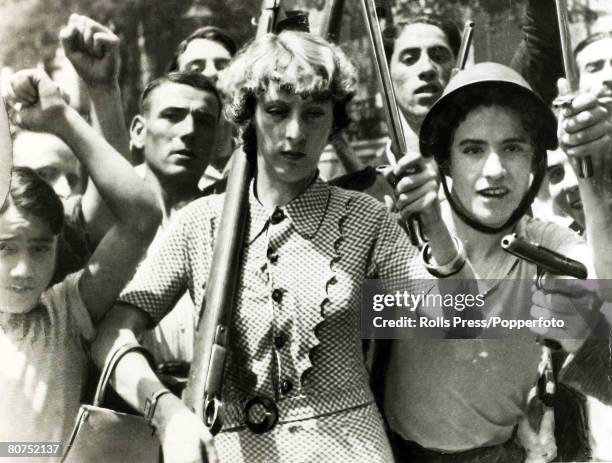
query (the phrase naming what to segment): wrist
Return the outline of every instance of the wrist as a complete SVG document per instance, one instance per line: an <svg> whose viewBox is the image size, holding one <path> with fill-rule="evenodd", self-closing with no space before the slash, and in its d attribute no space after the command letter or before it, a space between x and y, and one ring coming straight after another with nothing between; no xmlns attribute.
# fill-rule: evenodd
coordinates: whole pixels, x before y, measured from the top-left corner
<svg viewBox="0 0 612 463"><path fill-rule="evenodd" d="M67 104L64 104L54 109L52 117L47 117L51 123L47 126L47 131L65 140L68 135L74 120L75 115L79 117L75 110Z"/></svg>
<svg viewBox="0 0 612 463"><path fill-rule="evenodd" d="M150 424L157 430L158 434L163 435L164 431L174 414L179 410L185 406L181 400L170 392L159 397L153 414L151 415Z"/></svg>
<svg viewBox="0 0 612 463"><path fill-rule="evenodd" d="M443 264L438 264L433 254L429 242L424 246L421 254L423 263L430 274L438 278L445 278L455 275L461 271L465 265L466 261L466 254L462 243L458 238L454 237L452 239L454 246L450 249L452 249L450 260L445 259Z"/></svg>

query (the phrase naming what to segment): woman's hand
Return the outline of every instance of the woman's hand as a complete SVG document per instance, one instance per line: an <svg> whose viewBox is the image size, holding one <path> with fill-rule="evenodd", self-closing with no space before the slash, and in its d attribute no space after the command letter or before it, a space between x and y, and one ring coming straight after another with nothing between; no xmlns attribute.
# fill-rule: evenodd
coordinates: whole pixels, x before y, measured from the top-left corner
<svg viewBox="0 0 612 463"><path fill-rule="evenodd" d="M159 399L158 406L155 414L160 416L154 418L162 446L165 463L219 463L212 434L199 418L186 407L181 400L171 394L166 394Z"/></svg>
<svg viewBox="0 0 612 463"><path fill-rule="evenodd" d="M438 167L433 159L411 160L407 157L402 157L397 164L387 169L384 173L386 179L394 187L395 199L386 199L387 205L393 200L394 208L401 216L404 221L417 214L425 233L432 227L440 224L442 220L439 199L438 201L439 181Z"/></svg>

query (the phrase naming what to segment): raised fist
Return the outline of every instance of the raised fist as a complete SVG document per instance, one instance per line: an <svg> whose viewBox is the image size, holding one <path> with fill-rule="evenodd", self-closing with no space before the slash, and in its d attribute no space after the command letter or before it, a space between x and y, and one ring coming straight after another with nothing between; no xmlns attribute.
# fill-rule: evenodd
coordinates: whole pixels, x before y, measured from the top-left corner
<svg viewBox="0 0 612 463"><path fill-rule="evenodd" d="M9 101L15 110L12 120L19 126L29 130L54 133L67 107L63 94L59 87L44 71L36 69L18 71L9 79Z"/></svg>
<svg viewBox="0 0 612 463"><path fill-rule="evenodd" d="M120 65L119 48L120 40L110 29L85 16L72 13L67 24L58 34L66 56L89 88L117 86Z"/></svg>

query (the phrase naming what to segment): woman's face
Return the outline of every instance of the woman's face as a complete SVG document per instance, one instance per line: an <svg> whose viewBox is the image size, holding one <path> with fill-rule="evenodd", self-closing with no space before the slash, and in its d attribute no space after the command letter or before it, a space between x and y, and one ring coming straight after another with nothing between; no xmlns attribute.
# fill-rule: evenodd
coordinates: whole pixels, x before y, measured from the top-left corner
<svg viewBox="0 0 612 463"><path fill-rule="evenodd" d="M524 127L518 114L509 108L498 106L481 106L470 112L466 118L456 129L452 139L450 172L453 180L453 192L467 210L480 222L489 226L499 226L505 223L518 206L529 188L534 149L530 136Z"/></svg>
<svg viewBox="0 0 612 463"><path fill-rule="evenodd" d="M289 93L274 86L270 86L267 91L258 98L254 118L254 125L257 139L258 165L258 174L265 175L272 181L287 183L309 182L315 174L321 154L328 141L333 126L333 107L331 99L316 101L309 97L304 99L301 96Z"/></svg>

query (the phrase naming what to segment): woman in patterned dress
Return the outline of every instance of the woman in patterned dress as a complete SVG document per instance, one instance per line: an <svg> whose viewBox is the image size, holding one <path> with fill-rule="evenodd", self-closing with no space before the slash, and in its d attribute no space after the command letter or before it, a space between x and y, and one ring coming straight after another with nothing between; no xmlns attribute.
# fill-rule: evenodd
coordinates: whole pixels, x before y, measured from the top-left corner
<svg viewBox="0 0 612 463"><path fill-rule="evenodd" d="M214 439L198 418L180 400L170 394L160 395L151 421L161 440L166 462L202 461L201 450L205 445L209 461L278 461L389 462L392 458L381 418L372 397L363 360L360 330L361 284L368 278L402 279L410 282L424 275L414 262L416 250L383 205L366 195L329 186L318 177L317 164L326 143L349 122L345 107L355 91L355 69L339 49L314 35L288 31L256 40L239 53L220 79L229 98L229 117L242 129L245 151L255 166L255 175L249 189L249 212L236 305L234 309L222 399L224 404L223 429ZM187 288L196 307L202 303L224 196L199 199L185 208L157 252L148 256L105 323L94 352L99 364L118 345L135 340L139 332L163 318L177 296ZM145 401L164 388L139 352L129 354L119 363L115 376L116 391L139 410L143 410ZM277 422L258 422L257 412L277 415ZM452 239L442 233L436 240Z"/></svg>

